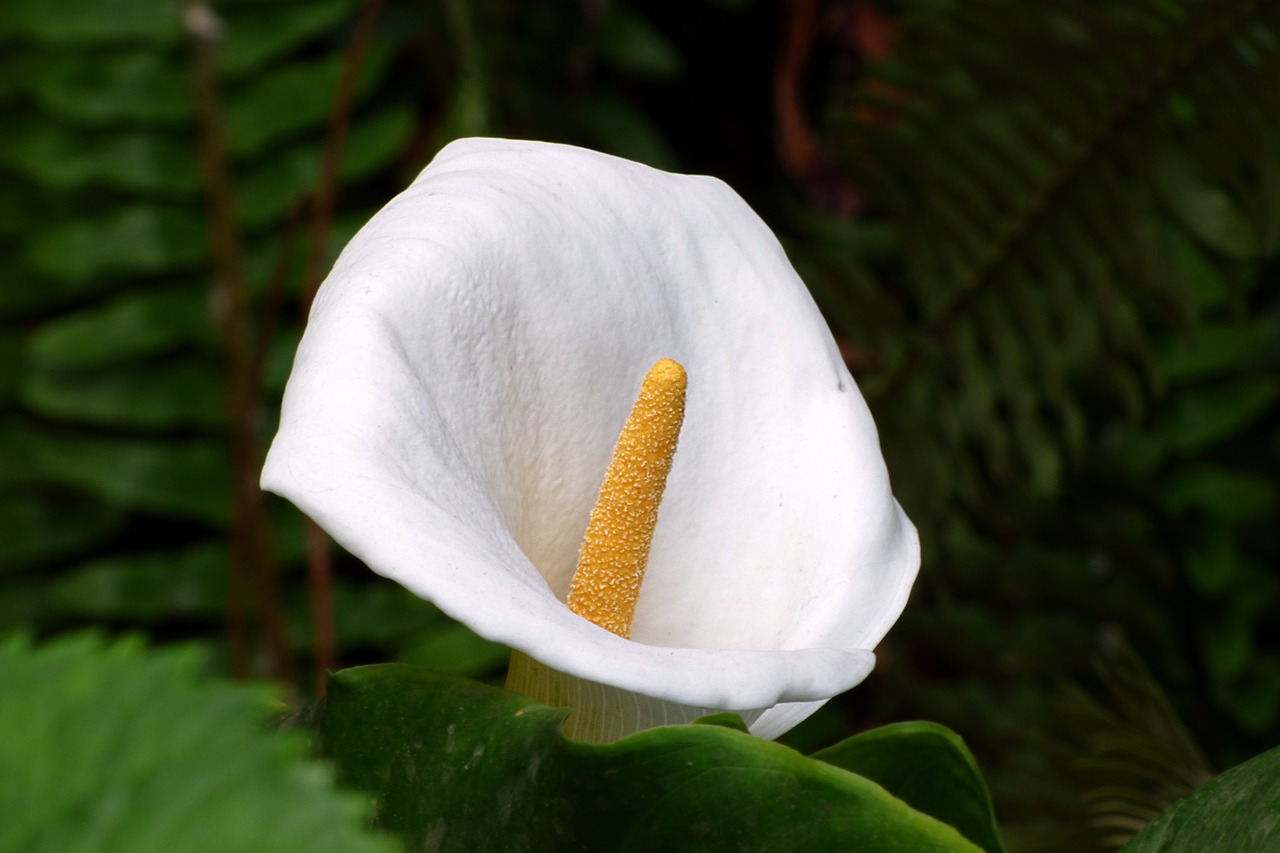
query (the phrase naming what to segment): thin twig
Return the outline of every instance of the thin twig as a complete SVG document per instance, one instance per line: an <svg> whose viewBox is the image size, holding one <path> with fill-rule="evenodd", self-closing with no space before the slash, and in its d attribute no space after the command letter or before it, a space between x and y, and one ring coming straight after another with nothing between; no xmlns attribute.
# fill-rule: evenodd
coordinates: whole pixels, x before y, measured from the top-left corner
<svg viewBox="0 0 1280 853"><path fill-rule="evenodd" d="M274 561L267 552L264 517L265 507L257 482L261 459L257 428L261 418L257 387L248 280L238 222L238 206L233 183L227 131L218 87L216 46L221 24L210 6L201 0L186 0L183 19L189 36L191 86L196 110L200 170L209 203L209 239L214 278L214 306L226 370L226 393L231 437L233 482L227 626L232 675L242 679L251 675L251 644L252 588L255 581L270 675L282 679L288 676L290 654L282 620Z"/></svg>
<svg viewBox="0 0 1280 853"><path fill-rule="evenodd" d="M329 118L314 202L308 250L303 280L303 311L309 310L321 277L328 253L328 232L331 226L340 182L339 174L360 72L372 42L383 0L364 0L359 17L345 56L342 75Z"/></svg>
<svg viewBox="0 0 1280 853"><path fill-rule="evenodd" d="M790 0L785 5L785 33L775 69L773 97L779 155L783 167L797 180L806 180L815 169L821 158L816 136L802 107L800 94L803 75L809 60L815 33L818 10L817 0Z"/></svg>
<svg viewBox="0 0 1280 853"><path fill-rule="evenodd" d="M381 0L365 0L345 56L342 76L329 119L315 197L302 287L304 324L324 270L328 254L328 240L339 187L339 173L361 68L372 42L382 5ZM319 697L325 693L327 671L337 667L332 596L332 562L327 538L317 525L308 518L306 540L314 650L315 691Z"/></svg>
<svg viewBox="0 0 1280 853"><path fill-rule="evenodd" d="M254 343L252 375L258 384L256 391L260 400L272 342L275 336L285 291L302 223L307 214L308 203L300 198L291 208L284 221L277 251L264 293L257 332Z"/></svg>
<svg viewBox="0 0 1280 853"><path fill-rule="evenodd" d="M834 216L846 218L857 214L864 207L861 190L841 176L822 147L802 102L805 73L810 60L818 30L820 3L816 0L788 0L784 7L784 32L774 73L773 99L776 127L776 140L780 163L819 208Z"/></svg>

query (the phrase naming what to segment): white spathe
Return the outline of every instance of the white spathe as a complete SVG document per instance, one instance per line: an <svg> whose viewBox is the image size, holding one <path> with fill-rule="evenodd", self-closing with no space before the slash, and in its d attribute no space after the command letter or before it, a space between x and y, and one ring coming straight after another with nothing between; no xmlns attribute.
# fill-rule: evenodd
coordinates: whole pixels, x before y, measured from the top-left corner
<svg viewBox="0 0 1280 853"><path fill-rule="evenodd" d="M754 733L773 738L869 674L873 649L901 613L918 568L917 533L893 498L872 419L819 312L771 231L730 188L714 178L673 174L564 144L466 138L446 146L411 186L369 221L344 250L318 294L285 391L281 424L263 470L262 487L290 499L354 555L481 634L558 671L659 710L621 730L664 720L662 707L746 711ZM618 434L648 368L664 356L681 362L689 374L686 418L658 521L630 642L571 613L564 604L581 538Z"/></svg>

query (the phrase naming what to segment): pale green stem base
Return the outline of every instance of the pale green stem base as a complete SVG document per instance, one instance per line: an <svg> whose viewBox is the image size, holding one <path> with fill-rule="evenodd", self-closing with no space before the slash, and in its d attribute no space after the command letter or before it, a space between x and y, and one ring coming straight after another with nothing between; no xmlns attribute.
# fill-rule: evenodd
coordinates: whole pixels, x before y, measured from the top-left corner
<svg viewBox="0 0 1280 853"><path fill-rule="evenodd" d="M660 726L687 724L698 718L725 710L679 704L579 678L556 671L517 651L513 650L506 683L506 689L524 694L544 705L574 709L565 723L564 734L575 740L592 743L607 743L636 732ZM763 709L738 711L749 726L763 713Z"/></svg>

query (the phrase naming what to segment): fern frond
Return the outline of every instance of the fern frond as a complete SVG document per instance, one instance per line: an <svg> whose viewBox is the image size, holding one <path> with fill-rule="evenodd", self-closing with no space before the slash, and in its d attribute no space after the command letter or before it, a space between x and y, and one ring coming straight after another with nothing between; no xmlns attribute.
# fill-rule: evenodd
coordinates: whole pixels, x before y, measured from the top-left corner
<svg viewBox="0 0 1280 853"><path fill-rule="evenodd" d="M865 385L893 422L948 422L943 456L978 450L991 478L1004 484L1016 478L1043 492L1055 487L1061 456L1086 440L1080 397L1086 386L1121 401L1135 414L1159 384L1147 337L1154 319L1192 331L1196 314L1195 274L1186 257L1234 276L1244 261L1275 252L1280 242L1280 8L1280 4L1235 0L1047 0L1032 4L1003 0L913 0L904 4L896 51L839 104L831 138L864 192L893 216L901 235L914 336L894 364ZM931 386L927 408L918 408L901 388L917 381Z"/></svg>
<svg viewBox="0 0 1280 853"><path fill-rule="evenodd" d="M1110 697L1104 702L1078 686L1063 687L1058 703L1083 756L1074 761L1075 769L1086 789L1085 802L1091 825L1107 832L1103 842L1118 848L1175 801L1214 776L1202 750L1188 732L1166 694L1135 652L1123 642L1104 660L1097 663L1097 672Z"/></svg>

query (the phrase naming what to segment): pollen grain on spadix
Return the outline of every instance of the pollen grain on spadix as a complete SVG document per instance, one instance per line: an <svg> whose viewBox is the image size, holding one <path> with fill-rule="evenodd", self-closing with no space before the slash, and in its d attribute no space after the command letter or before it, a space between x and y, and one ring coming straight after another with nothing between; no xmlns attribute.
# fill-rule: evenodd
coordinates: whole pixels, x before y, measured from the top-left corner
<svg viewBox="0 0 1280 853"><path fill-rule="evenodd" d="M684 415L687 378L684 368L672 359L661 359L646 374L636 402L620 434L585 534L567 602L569 609L621 637L629 638L660 505L675 452Z"/></svg>

